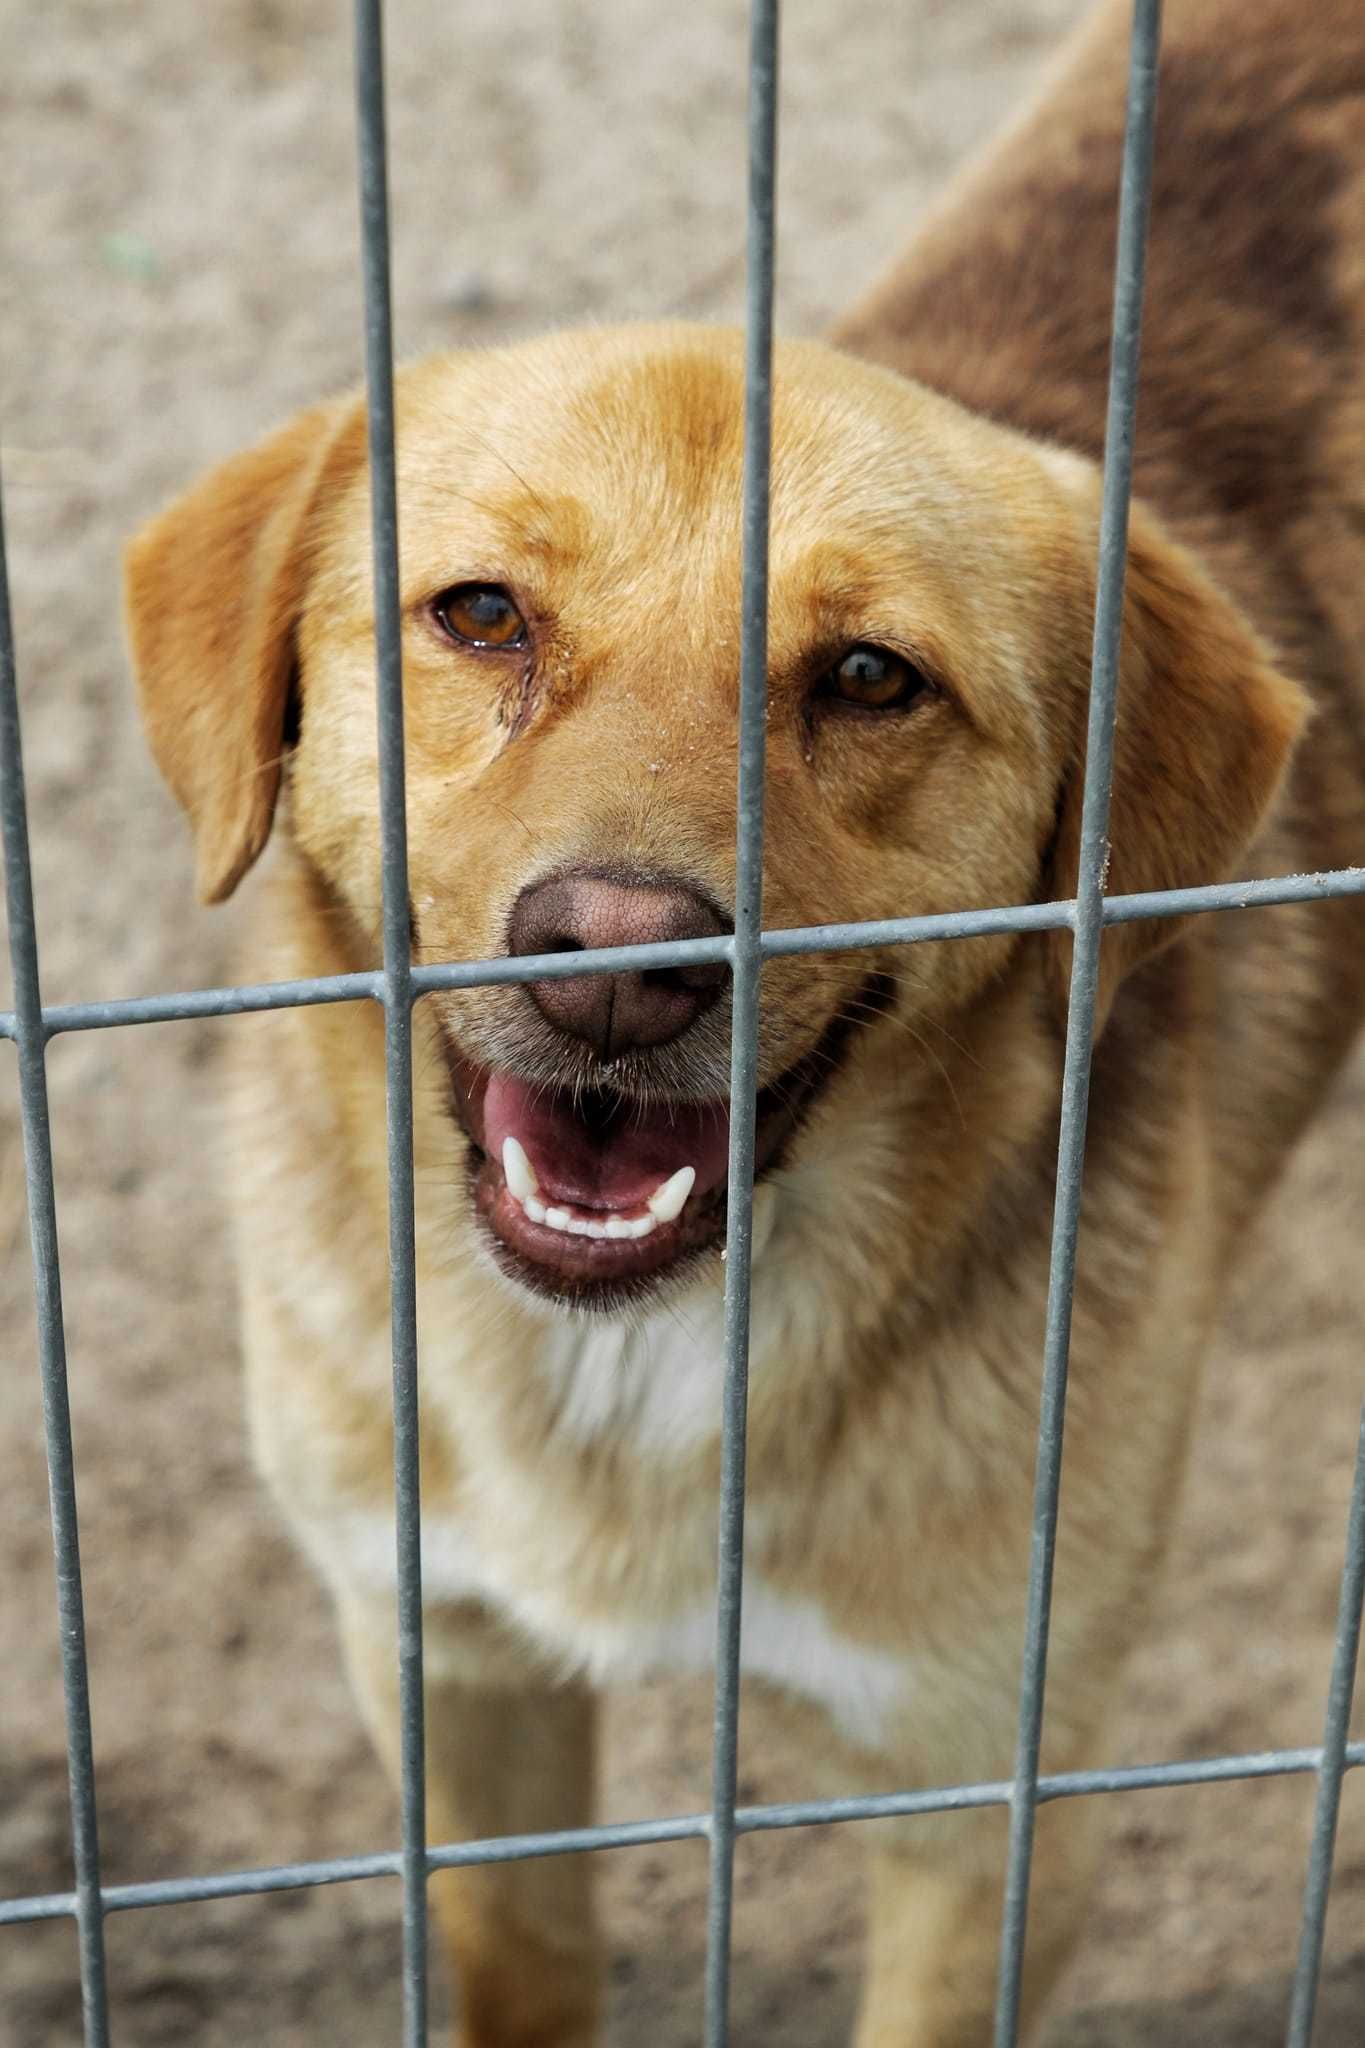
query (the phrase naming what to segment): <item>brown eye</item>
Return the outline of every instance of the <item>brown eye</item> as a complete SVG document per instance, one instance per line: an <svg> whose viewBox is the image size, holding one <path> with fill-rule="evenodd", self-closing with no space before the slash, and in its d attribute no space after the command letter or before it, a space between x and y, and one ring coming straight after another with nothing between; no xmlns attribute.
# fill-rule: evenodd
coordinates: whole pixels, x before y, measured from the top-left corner
<svg viewBox="0 0 1365 2048"><path fill-rule="evenodd" d="M887 711L903 709L932 688L928 678L910 662L892 652L860 643L849 649L839 662L820 682L816 695L866 710Z"/></svg>
<svg viewBox="0 0 1365 2048"><path fill-rule="evenodd" d="M500 649L524 646L528 638L525 620L507 591L498 586L471 583L457 586L445 592L434 601L433 612L439 624L454 641L476 647Z"/></svg>

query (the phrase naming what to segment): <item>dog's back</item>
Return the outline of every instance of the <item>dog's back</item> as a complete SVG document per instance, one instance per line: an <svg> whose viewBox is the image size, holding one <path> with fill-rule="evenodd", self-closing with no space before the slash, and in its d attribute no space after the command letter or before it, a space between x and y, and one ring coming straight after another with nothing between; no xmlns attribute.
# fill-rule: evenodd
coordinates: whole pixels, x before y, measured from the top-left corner
<svg viewBox="0 0 1365 2048"><path fill-rule="evenodd" d="M1175 0L1165 8L1146 292L1136 488L1189 538L1223 547L1229 528L1255 532L1277 553L1288 510L1336 482L1360 499L1361 426L1345 431L1362 398L1361 314L1365 311L1365 12L1348 0L1304 10L1290 0ZM837 339L1016 427L1098 455L1102 441L1124 102L1126 6L1109 5L1090 21L1037 107L947 195L886 281L841 323Z"/></svg>

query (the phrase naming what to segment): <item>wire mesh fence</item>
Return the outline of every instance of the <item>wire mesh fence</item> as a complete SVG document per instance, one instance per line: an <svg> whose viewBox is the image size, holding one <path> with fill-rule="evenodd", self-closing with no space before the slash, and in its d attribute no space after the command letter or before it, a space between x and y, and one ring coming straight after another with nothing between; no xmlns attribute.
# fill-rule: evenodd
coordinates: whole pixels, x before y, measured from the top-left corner
<svg viewBox="0 0 1365 2048"><path fill-rule="evenodd" d="M751 18L749 204L737 881L732 934L717 938L573 953L417 966L410 956L381 0L355 0L356 79L369 421L383 883L383 968L371 973L163 994L117 1002L42 1005L3 526L0 524L0 803L15 1008L0 1016L0 1035L16 1045L62 1652L75 1888L0 1901L0 1926L74 1917L78 1931L86 2048L111 2042L103 1922L109 1912L385 1877L401 1878L403 1898L404 2048L428 2040L426 1882L434 1870L700 1838L710 1846L704 2036L709 2048L728 2041L733 1862L741 1834L824 1823L911 1816L999 1805L1010 1810L995 2030L996 2048L1012 2048L1018 2037L1034 1823L1039 1806L1059 1799L1293 1774L1317 1774L1316 1805L1287 2035L1288 2048L1309 2048L1322 1955L1339 1799L1345 1770L1365 1763L1365 1745L1348 1739L1365 1578L1365 1417L1354 1467L1337 1630L1322 1742L1316 1746L1042 1776L1038 1771L1100 942L1106 926L1141 920L1365 894L1365 868L1126 896L1105 896L1108 812L1155 122L1161 0L1135 0L1120 201L1104 486L1079 875L1075 900L765 932L762 920L766 689L767 569L777 123L778 0L755 0ZM242 1014L323 1002L376 1001L385 1010L403 1836L397 1849L344 1858L131 1884L102 1884L46 1073L46 1046L55 1035L190 1017ZM708 962L728 967L734 991L712 1799L709 1811L504 1839L428 1844L424 1784L421 1544L412 1133L412 1006L431 991ZM739 1806L736 1775L742 1606L747 1359L759 989L764 960L795 954L960 940L994 933L1070 929L1073 940L1024 1648L1014 1772L1009 1779L781 1805Z"/></svg>

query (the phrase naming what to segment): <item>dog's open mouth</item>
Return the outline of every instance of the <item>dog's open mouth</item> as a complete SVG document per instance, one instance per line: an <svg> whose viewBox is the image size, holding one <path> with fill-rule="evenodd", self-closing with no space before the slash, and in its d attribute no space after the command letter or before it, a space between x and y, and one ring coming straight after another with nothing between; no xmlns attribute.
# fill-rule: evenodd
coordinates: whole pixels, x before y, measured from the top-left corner
<svg viewBox="0 0 1365 2048"><path fill-rule="evenodd" d="M474 1163L476 1204L504 1266L537 1290L582 1301L599 1294L633 1293L684 1257L710 1249L724 1234L730 1115L724 1103L659 1102L647 1105L611 1092L550 1091L505 1072L486 1074L478 1116L469 1118L479 1155Z"/></svg>
<svg viewBox="0 0 1365 2048"><path fill-rule="evenodd" d="M724 1239L730 1131L727 1101L646 1100L605 1087L557 1088L470 1060L446 1042L459 1120L470 1140L470 1174L476 1208L502 1269L538 1293L587 1307L609 1307L652 1290L660 1280L717 1248ZM755 1177L774 1168L817 1094L827 1085L856 1021L885 1007L879 979L866 985L857 1004L840 1011L815 1048L757 1096Z"/></svg>

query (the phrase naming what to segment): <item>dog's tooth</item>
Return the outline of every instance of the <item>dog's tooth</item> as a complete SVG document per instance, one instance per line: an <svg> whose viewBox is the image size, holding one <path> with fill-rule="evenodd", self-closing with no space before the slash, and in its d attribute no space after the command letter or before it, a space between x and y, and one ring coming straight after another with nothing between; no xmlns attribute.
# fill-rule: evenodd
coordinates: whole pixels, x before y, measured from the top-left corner
<svg viewBox="0 0 1365 2048"><path fill-rule="evenodd" d="M584 1219L571 1217L568 1222L567 1227L569 1234L584 1236L590 1236L594 1234L594 1226Z"/></svg>
<svg viewBox="0 0 1365 2048"><path fill-rule="evenodd" d="M624 1239L632 1236L632 1229L628 1220L618 1216L611 1216L607 1221L605 1227L605 1236L611 1239Z"/></svg>
<svg viewBox="0 0 1365 2048"><path fill-rule="evenodd" d="M589 1221L586 1226L586 1234L590 1237L596 1239L605 1239L608 1234L608 1228L606 1223Z"/></svg>
<svg viewBox="0 0 1365 2048"><path fill-rule="evenodd" d="M676 1219L681 1212L695 1183L696 1175L694 1168L688 1165L679 1169L649 1197L647 1206L653 1218L660 1223L667 1223Z"/></svg>
<svg viewBox="0 0 1365 2048"><path fill-rule="evenodd" d="M559 1207L547 1207L544 1216L545 1223L555 1229L562 1231L568 1231L571 1219L567 1210Z"/></svg>
<svg viewBox="0 0 1365 2048"><path fill-rule="evenodd" d="M627 1227L628 1235L632 1238L640 1238L650 1233L657 1227L655 1218L652 1214L643 1217L627 1220Z"/></svg>
<svg viewBox="0 0 1365 2048"><path fill-rule="evenodd" d="M543 1223L546 1218L546 1206L535 1195L528 1195L521 1200L524 1211L528 1218L534 1222Z"/></svg>
<svg viewBox="0 0 1365 2048"><path fill-rule="evenodd" d="M523 1203L538 1192L538 1183L527 1154L519 1141L511 1134L504 1139L502 1150L502 1165L507 1186L513 1195Z"/></svg>

